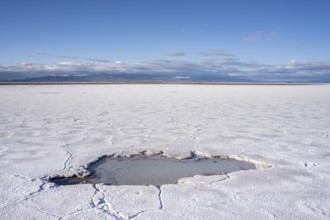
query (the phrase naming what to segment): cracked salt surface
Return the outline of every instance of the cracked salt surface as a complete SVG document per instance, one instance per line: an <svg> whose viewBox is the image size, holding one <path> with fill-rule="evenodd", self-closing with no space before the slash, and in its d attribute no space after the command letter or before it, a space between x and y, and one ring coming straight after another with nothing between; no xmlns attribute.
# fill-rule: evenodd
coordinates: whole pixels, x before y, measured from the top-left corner
<svg viewBox="0 0 330 220"><path fill-rule="evenodd" d="M122 156L118 157L110 156L100 158L99 160L93 163L88 167L89 175L84 177L77 177L77 175L70 177L57 177L49 180L59 185L68 185L86 183L94 184L103 183L109 185L151 185L160 186L166 184L177 184L179 180L185 177L192 177L196 175L219 175L242 170L256 169L256 165L254 163L227 158L218 156L206 158L198 157L192 152L192 157L183 159L179 159L168 157L161 155L147 155L141 154L129 156Z"/></svg>
<svg viewBox="0 0 330 220"><path fill-rule="evenodd" d="M330 219L330 89L330 85L278 86L154 85L92 85L32 86L0 86L0 219L12 220L23 219L135 219L287 219ZM189 158L191 150L209 155L227 155L231 158L254 163L258 169L236 172L225 175L204 176L198 175L180 180L180 184L169 184L160 186L126 186L95 184L85 184L61 186L48 182L45 177L86 175L86 168L101 155L109 155L110 151L120 156L129 156L143 151L156 152L162 150L174 158ZM272 169L261 169L259 161L272 165ZM56 94L42 94L42 92L59 92Z"/></svg>

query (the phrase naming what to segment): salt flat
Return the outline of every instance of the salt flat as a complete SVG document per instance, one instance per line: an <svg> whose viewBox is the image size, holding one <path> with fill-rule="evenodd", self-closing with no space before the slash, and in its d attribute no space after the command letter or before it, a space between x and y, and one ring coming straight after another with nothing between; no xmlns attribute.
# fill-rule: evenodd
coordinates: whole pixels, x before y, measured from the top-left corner
<svg viewBox="0 0 330 220"><path fill-rule="evenodd" d="M16 86L0 86L0 215L2 219L269 219L330 219L330 85L294 85L289 86L233 85L60 85ZM80 185L58 186L46 180L48 176L71 175L103 155L115 154L128 155L142 151L158 152L162 151L171 156L186 158L193 151L208 155L224 155L270 165L270 168L235 172L218 176L198 176L182 180L180 184L156 186L116 186L84 184Z"/></svg>

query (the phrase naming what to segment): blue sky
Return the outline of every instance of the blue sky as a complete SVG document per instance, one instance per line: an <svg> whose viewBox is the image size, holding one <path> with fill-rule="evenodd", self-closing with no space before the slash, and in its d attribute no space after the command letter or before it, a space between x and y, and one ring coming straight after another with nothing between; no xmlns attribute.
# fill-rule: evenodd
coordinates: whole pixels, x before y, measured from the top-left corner
<svg viewBox="0 0 330 220"><path fill-rule="evenodd" d="M202 72L207 71L218 74L263 76L263 71L267 74L276 74L311 75L330 74L330 27L330 0L161 0L11 0L0 0L0 71L64 71L99 70L112 72L185 72L194 70Z"/></svg>

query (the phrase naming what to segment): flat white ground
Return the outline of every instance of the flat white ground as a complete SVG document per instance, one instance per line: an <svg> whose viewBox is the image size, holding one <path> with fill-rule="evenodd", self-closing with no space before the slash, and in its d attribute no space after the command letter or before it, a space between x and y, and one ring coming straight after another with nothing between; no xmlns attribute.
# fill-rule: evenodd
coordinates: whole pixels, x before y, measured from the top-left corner
<svg viewBox="0 0 330 220"><path fill-rule="evenodd" d="M201 85L64 85L48 86L0 86L0 219L184 219L330 219L330 85L273 86ZM227 155L249 159L272 165L272 168L236 172L221 176L198 176L184 180L181 184L165 185L160 188L152 186L118 186L94 185L56 186L46 181L45 177L65 174L69 175L100 156L114 153L127 154L139 152L145 150L154 152L161 151L173 156L186 157L193 151L213 155Z"/></svg>

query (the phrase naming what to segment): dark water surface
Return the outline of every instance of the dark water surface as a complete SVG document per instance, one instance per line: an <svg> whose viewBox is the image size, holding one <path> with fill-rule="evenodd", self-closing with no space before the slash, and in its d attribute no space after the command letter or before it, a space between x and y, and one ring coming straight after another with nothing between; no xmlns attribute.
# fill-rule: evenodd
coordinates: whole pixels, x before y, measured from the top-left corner
<svg viewBox="0 0 330 220"><path fill-rule="evenodd" d="M191 177L195 175L219 175L241 170L256 169L255 165L252 163L231 159L213 158L198 158L184 159L180 160L175 158L171 158L163 156L154 156L136 155L138 156L126 157L106 157L101 159L88 167L88 169L92 174L83 178L75 177L50 179L50 181L60 185L68 185L86 183L94 184L99 183L103 183L109 185L151 185L160 186L166 184L174 184L178 183L178 180L184 177Z"/></svg>

